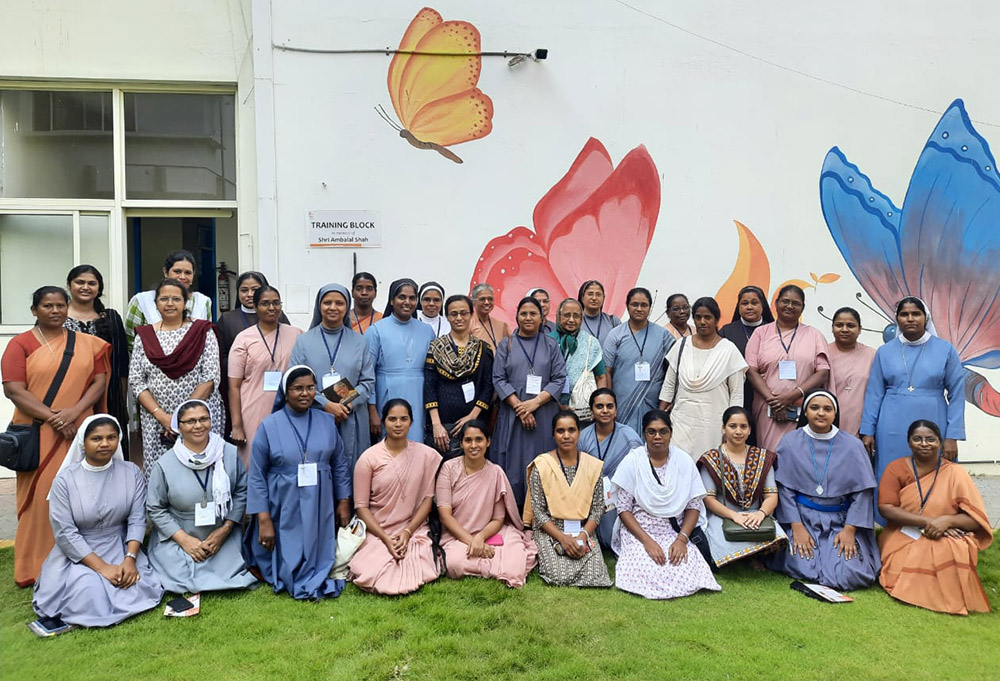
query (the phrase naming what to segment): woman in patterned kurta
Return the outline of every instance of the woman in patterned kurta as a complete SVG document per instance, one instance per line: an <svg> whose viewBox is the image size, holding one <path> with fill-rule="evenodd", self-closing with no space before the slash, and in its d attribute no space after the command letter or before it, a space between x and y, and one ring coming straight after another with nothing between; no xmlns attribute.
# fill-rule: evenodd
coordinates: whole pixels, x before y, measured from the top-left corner
<svg viewBox="0 0 1000 681"><path fill-rule="evenodd" d="M538 551L539 575L549 584L559 586L608 587L612 584L595 534L604 510L604 497L601 461L577 449L580 419L572 412L561 412L553 419L552 432L556 442L556 449L537 456L528 467L530 495L525 506L524 521L532 527Z"/></svg>
<svg viewBox="0 0 1000 681"><path fill-rule="evenodd" d="M189 294L184 286L175 280L166 279L156 289L157 308L162 318L157 324L137 327L129 373L130 388L139 402L143 444L143 468L147 481L153 463L172 446L176 435L170 428L171 415L181 403L189 399L204 399L210 406L213 431L222 436L224 421L222 403L218 388L220 377L219 346L210 323L204 320L189 321L185 318L184 306Z"/></svg>
<svg viewBox="0 0 1000 681"><path fill-rule="evenodd" d="M651 599L667 599L691 595L701 589L721 591L702 553L689 545L690 537L704 512L702 500L706 492L691 457L670 444L671 428L669 414L659 410L650 410L643 418L643 433L646 445L631 451L619 466L612 480L619 517L612 540L613 549L618 553L615 584L618 588Z"/></svg>

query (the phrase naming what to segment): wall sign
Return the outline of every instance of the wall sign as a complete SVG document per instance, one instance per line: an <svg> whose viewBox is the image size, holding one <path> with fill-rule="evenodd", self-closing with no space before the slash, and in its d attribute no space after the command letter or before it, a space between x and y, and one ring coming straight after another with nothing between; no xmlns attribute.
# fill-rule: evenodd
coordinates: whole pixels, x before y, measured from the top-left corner
<svg viewBox="0 0 1000 681"><path fill-rule="evenodd" d="M319 210L307 212L307 245L312 248L338 247L343 248L374 248L382 246L380 217L378 211L348 210Z"/></svg>

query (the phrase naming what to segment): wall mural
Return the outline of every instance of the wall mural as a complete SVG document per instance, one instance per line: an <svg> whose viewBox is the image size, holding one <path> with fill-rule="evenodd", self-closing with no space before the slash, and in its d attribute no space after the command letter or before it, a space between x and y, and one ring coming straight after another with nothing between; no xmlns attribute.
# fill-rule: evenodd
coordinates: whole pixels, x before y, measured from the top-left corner
<svg viewBox="0 0 1000 681"><path fill-rule="evenodd" d="M466 21L445 21L437 11L425 6L411 21L398 46L398 51L456 54L469 56L449 56L445 58L423 54L395 54L390 63L387 80L388 91L399 125L379 105L375 110L415 148L433 150L458 164L463 160L447 147L484 137L492 131L493 103L477 86L482 66L480 33L476 27Z"/></svg>
<svg viewBox="0 0 1000 681"><path fill-rule="evenodd" d="M576 297L579 287L585 280L596 279L605 285L607 311L620 315L624 310L624 296L636 283L655 229L660 205L660 184L658 171L646 148L641 145L631 150L616 167L604 145L597 138L589 138L567 173L536 204L533 214L533 231L521 225L487 243L475 267L470 286L485 282L495 288L496 314L504 319L513 320L518 302L530 288L541 287L547 290L554 304L568 297Z"/></svg>
<svg viewBox="0 0 1000 681"><path fill-rule="evenodd" d="M944 113L918 157L901 209L875 188L869 178L836 146L828 152L821 172L820 191L823 214L839 250L861 286L889 322L883 335L888 338L895 336L894 305L905 295L916 295L927 303L939 335L955 346L967 370L966 399L990 415L1000 416L1000 396L983 375L970 368L1000 369L1000 175L987 141L974 129L962 100L958 99Z"/></svg>

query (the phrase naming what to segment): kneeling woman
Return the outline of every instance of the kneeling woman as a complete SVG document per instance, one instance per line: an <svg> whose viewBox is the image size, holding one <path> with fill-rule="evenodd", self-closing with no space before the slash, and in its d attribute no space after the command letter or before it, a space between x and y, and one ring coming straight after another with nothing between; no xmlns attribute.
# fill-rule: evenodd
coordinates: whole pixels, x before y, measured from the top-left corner
<svg viewBox="0 0 1000 681"><path fill-rule="evenodd" d="M171 429L181 435L170 450L154 463L150 475L146 506L153 530L149 546L149 558L165 590L176 593L194 593L247 587L256 581L247 569L241 550L240 532L232 532L242 521L246 507L247 477L235 447L213 432L209 405L201 400L189 400L180 405L172 417Z"/></svg>
<svg viewBox="0 0 1000 681"><path fill-rule="evenodd" d="M243 552L249 566L277 592L288 591L295 599L316 599L339 596L346 582L329 577L335 561L337 521L342 527L350 521L351 483L347 460L334 417L314 404L317 377L309 367L297 364L284 373L273 413L262 421L253 441L248 487L247 513L256 517L245 532Z"/></svg>
<svg viewBox="0 0 1000 681"><path fill-rule="evenodd" d="M382 442L367 449L358 460L354 472L355 507L357 515L367 525L367 537L350 562L348 580L363 590L386 595L395 595L413 592L439 576L427 520L432 507L436 474L442 458L432 447L406 439L412 424L412 407L405 399L393 398L385 403L381 415L386 434Z"/></svg>
<svg viewBox="0 0 1000 681"><path fill-rule="evenodd" d="M758 531L766 519L773 514L779 500L774 475L775 454L759 447L746 445L751 432L751 416L748 410L738 405L725 410L722 417L722 442L720 446L703 454L697 463L707 494L704 501L708 511L706 532L714 564L719 567L754 554L779 547L786 541L786 535L779 525L770 521L774 529L768 538L761 537L752 541L727 539L723 521L729 520L750 531Z"/></svg>
<svg viewBox="0 0 1000 681"><path fill-rule="evenodd" d="M435 497L444 531L441 541L448 577L474 576L498 579L511 587L521 587L537 561L537 549L531 538L525 533L509 482L501 467L485 459L490 443L485 424L475 419L463 425L458 435L463 456L445 461L438 474Z"/></svg>
<svg viewBox="0 0 1000 681"><path fill-rule="evenodd" d="M145 485L142 473L135 465L124 461L120 444L120 425L111 415L99 414L85 419L53 482L49 499L50 518L55 536L55 545L42 566L33 597L33 609L42 618L60 618L67 624L85 627L109 626L157 606L162 598L163 589L140 547L145 533Z"/></svg>
<svg viewBox="0 0 1000 681"><path fill-rule="evenodd" d="M721 591L721 587L712 576L711 569L700 551L690 545L690 537L697 525L703 509L702 500L706 492L691 456L671 443L672 429L669 414L660 410L650 410L644 416L642 422L645 445L632 450L619 465L612 479L619 518L611 543L618 556L615 585L620 589L651 599L669 599L691 595L699 590Z"/></svg>
<svg viewBox="0 0 1000 681"><path fill-rule="evenodd" d="M538 455L528 467L529 496L525 505L524 521L532 527L538 552L539 574L549 584L560 586L595 587L610 587L612 583L595 534L604 510L604 497L601 461L578 449L580 419L574 412L560 412L552 419L552 430L556 445L555 450Z"/></svg>
<svg viewBox="0 0 1000 681"><path fill-rule="evenodd" d="M775 477L778 486L779 500L776 518L791 537L790 551L781 551L767 558L767 566L804 581L817 583L839 590L852 590L870 586L880 570L880 558L874 532L874 492L876 485L869 457L859 439L838 430L838 407L835 397L827 391L814 391L805 397L798 429L783 435L777 451L778 466Z"/></svg>
<svg viewBox="0 0 1000 681"><path fill-rule="evenodd" d="M889 522L879 538L883 566L878 580L894 599L943 613L966 615L970 612L990 612L990 605L976 571L978 553L992 544L993 536L980 492L963 467L942 457L943 434L937 424L927 420L917 420L910 424L907 435L912 457L899 458L889 463L879 485L879 511Z"/></svg>

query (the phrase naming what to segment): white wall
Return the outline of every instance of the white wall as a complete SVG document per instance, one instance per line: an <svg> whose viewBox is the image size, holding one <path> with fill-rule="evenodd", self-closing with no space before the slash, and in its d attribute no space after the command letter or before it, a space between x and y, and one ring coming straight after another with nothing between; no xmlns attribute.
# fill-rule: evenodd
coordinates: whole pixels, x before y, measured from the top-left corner
<svg viewBox="0 0 1000 681"><path fill-rule="evenodd" d="M439 0L430 5L446 18L471 21L483 36L483 50L550 50L548 61L509 68L503 58L484 58L479 86L494 103L493 132L483 139L455 146L463 166L410 146L372 111L377 104L392 112L386 86L388 56L305 54L273 50L274 123L271 132L257 125L258 153L275 157L277 210L274 222L260 221L262 245L274 238L280 282L306 304L287 306L297 321L304 323L315 288L330 280L347 281L351 273L351 251L305 249L305 212L317 209L373 209L382 212L385 248L358 250L358 267L378 274L382 304L387 283L398 276L439 280L449 292L467 291L474 266L486 243L519 225L530 226L536 202L561 178L590 136L601 139L615 163L637 145L645 145L657 167L662 188L658 224L638 281L658 293L658 313L670 292L683 291L691 296L715 294L732 270L739 247L733 219L749 225L769 256L772 285L812 273L836 273L841 280L809 291L807 320L827 332L829 325L814 309L853 303L860 287L836 248L819 207L818 177L827 151L836 144L900 205L918 154L947 105L962 96L981 133L1000 145L1000 90L982 74L1000 72L1000 54L993 48L1000 7L978 2L974 14L946 11L930 0L882 5L854 0L824 5L784 0L751 7L734 0L709 3L635 1L631 4L515 1L491 4ZM275 43L326 49L395 47L420 4L395 1L366 6L362 18L353 4L305 0L297 3L271 3L269 28ZM967 412L975 458L985 458L987 435L1000 431L995 420L969 406ZM880 329L885 323L863 309L866 325ZM255 49L267 49L261 31L256 31ZM863 342L880 344L877 334L864 334ZM258 174L268 174L266 157Z"/></svg>

